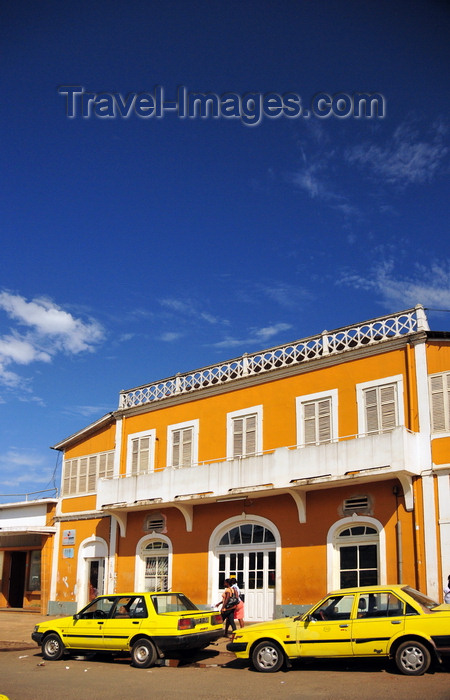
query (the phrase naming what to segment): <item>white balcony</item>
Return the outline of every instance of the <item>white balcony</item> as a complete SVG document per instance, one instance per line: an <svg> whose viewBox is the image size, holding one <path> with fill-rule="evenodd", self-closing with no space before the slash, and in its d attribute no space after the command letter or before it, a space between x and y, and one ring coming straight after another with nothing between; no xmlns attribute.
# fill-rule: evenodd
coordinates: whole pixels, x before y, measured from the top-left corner
<svg viewBox="0 0 450 700"><path fill-rule="evenodd" d="M142 475L98 480L97 509L115 514L155 507L177 506L184 513L187 523L192 514L188 509L197 504L249 497L255 498L283 493L290 493L298 505L300 521L306 518L304 493L313 490L341 486L350 481L357 483L398 478L402 485L408 511L413 508L412 477L429 466L429 441L419 433L411 433L401 426L387 433L343 440L323 445L293 448L284 447L258 456L200 464L189 468L170 468Z"/></svg>

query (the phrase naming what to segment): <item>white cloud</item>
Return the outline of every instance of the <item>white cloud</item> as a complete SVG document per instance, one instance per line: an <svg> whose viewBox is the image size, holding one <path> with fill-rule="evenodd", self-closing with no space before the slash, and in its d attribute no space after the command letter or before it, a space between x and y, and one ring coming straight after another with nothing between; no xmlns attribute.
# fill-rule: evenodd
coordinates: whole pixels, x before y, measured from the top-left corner
<svg viewBox="0 0 450 700"><path fill-rule="evenodd" d="M44 362L49 363L58 352L73 354L94 350L96 346L104 337L104 330L98 322L92 319L85 321L72 315L48 299L40 298L28 301L22 296L4 291L0 293L0 310L5 311L12 327L0 337L0 384L11 388L21 385L28 392L27 381L11 370L11 365L29 365L35 362Z"/></svg>
<svg viewBox="0 0 450 700"><path fill-rule="evenodd" d="M33 484L32 490L37 492L40 486L51 488L50 483L53 470L51 463L51 458L46 458L32 449L27 449L12 447L5 453L0 455L0 466L2 474L2 487L6 489L14 489L19 493L23 488L22 484L27 484L27 490L30 492L29 484Z"/></svg>
<svg viewBox="0 0 450 700"><path fill-rule="evenodd" d="M292 326L289 324L280 322L282 323L275 324L258 329L251 329L248 338L239 339L228 336L223 340L212 344L212 347L219 348L226 348L241 347L258 344L262 345L266 345L271 338L286 330L289 330Z"/></svg>
<svg viewBox="0 0 450 700"><path fill-rule="evenodd" d="M430 182L438 175L449 152L449 148L444 145L445 127L443 123L439 122L434 124L426 135L421 136L418 130L410 123L404 123L397 128L391 138L383 145L372 143L363 143L347 151L346 156L349 163L357 165L364 169L369 169L369 173L382 178L385 182L402 187L412 184Z"/></svg>
<svg viewBox="0 0 450 700"><path fill-rule="evenodd" d="M411 308L419 303L429 308L446 310L450 308L450 261L432 264L428 267L418 263L406 277L396 273L393 260L389 260L370 271L364 277L357 274L348 274L341 276L339 283L361 290L374 292L378 295L381 301L392 308Z"/></svg>

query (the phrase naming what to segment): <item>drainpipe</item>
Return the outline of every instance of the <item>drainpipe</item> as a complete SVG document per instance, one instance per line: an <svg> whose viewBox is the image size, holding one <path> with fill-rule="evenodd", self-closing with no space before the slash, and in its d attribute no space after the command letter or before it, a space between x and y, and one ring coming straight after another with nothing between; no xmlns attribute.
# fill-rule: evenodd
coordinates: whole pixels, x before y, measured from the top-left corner
<svg viewBox="0 0 450 700"><path fill-rule="evenodd" d="M399 493L399 488L396 484L393 488L393 492L395 496L396 502L396 515L397 519L396 524L397 559L397 583L402 585L403 581L403 559L402 536L402 526L401 522L399 518L399 505L398 501Z"/></svg>

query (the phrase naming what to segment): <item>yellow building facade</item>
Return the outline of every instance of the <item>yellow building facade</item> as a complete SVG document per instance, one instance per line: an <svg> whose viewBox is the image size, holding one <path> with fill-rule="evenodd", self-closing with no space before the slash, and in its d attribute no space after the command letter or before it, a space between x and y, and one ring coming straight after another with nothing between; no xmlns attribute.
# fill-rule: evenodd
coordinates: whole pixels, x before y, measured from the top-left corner
<svg viewBox="0 0 450 700"><path fill-rule="evenodd" d="M442 578L450 573L450 401L450 337L430 331L423 308L419 307L322 334L121 392L118 409L55 445L63 454L62 490L56 520L55 550L49 612L71 612L87 602L97 592L170 589L183 591L198 604L214 605L219 600L224 577L235 575L245 596L246 620L257 621L299 611L334 587L405 582L437 598L442 597Z"/></svg>

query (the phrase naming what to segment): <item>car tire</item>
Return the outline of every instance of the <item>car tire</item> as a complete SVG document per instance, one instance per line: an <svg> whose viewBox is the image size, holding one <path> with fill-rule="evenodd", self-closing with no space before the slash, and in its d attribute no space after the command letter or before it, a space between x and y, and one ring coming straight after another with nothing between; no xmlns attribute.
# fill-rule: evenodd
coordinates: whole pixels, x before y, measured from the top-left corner
<svg viewBox="0 0 450 700"><path fill-rule="evenodd" d="M42 650L43 657L47 660L57 660L61 659L64 653L64 646L61 639L58 635L53 633L46 636L43 641L41 646Z"/></svg>
<svg viewBox="0 0 450 700"><path fill-rule="evenodd" d="M285 657L283 652L279 645L271 640L265 640L258 643L253 650L251 660L252 658L252 664L256 671L267 673L273 673L278 671L283 665L285 661Z"/></svg>
<svg viewBox="0 0 450 700"><path fill-rule="evenodd" d="M422 643L416 640L409 640L400 644L395 654L395 662L398 669L402 674L407 675L416 676L424 674L429 668L431 661L431 654L427 647Z"/></svg>
<svg viewBox="0 0 450 700"><path fill-rule="evenodd" d="M157 652L154 644L148 639L141 638L136 641L133 646L131 652L132 666L139 668L148 668L154 664L157 658Z"/></svg>

